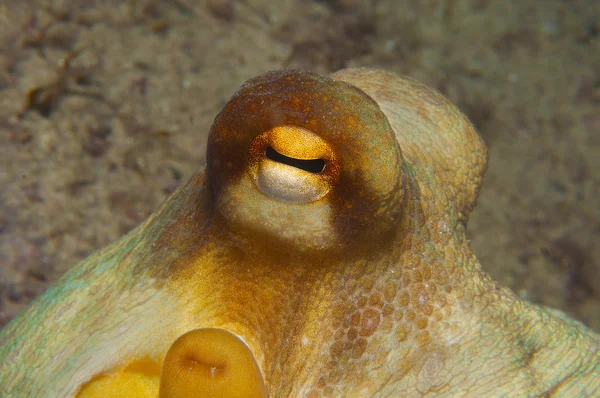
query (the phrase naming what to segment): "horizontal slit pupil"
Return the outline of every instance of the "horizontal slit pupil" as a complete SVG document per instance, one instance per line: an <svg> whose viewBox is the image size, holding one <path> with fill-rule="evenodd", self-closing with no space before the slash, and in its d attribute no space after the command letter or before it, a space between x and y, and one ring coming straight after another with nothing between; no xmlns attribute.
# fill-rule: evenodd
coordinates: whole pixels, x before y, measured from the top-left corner
<svg viewBox="0 0 600 398"><path fill-rule="evenodd" d="M301 169L308 172L313 173L318 173L322 172L325 166L325 160L321 159L298 159L289 157L279 153L274 149L270 146L267 146L266 151L266 157L271 160L277 162Z"/></svg>

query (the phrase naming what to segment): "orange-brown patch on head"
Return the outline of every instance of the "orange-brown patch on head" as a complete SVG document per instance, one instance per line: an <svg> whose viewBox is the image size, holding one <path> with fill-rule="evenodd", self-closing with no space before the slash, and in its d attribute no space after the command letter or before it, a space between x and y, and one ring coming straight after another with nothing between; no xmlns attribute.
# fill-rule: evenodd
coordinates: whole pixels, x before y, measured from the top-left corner
<svg viewBox="0 0 600 398"><path fill-rule="evenodd" d="M379 326L381 320L381 316L380 312L374 309L368 308L370 309L365 310L363 314L361 325L360 335L364 337L370 336L376 332Z"/></svg>
<svg viewBox="0 0 600 398"><path fill-rule="evenodd" d="M396 285L394 281L390 281L385 284L384 289L384 297L387 303L392 302L392 301L396 296Z"/></svg>
<svg viewBox="0 0 600 398"><path fill-rule="evenodd" d="M401 324L396 330L396 336L397 341L402 342L406 340L409 336L410 330L410 325L405 324Z"/></svg>
<svg viewBox="0 0 600 398"><path fill-rule="evenodd" d="M365 352L367 348L368 342L366 339L362 338L358 340L357 340L352 347L352 358L354 359L358 359L362 357L362 356Z"/></svg>

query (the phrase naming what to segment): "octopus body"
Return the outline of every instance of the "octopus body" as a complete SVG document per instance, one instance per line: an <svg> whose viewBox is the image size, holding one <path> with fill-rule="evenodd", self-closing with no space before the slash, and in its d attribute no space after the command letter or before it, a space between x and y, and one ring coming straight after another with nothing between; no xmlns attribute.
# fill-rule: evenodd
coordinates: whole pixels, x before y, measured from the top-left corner
<svg viewBox="0 0 600 398"><path fill-rule="evenodd" d="M295 70L272 71L247 81L217 116L209 134L207 164L135 230L76 266L0 333L0 396L5 397L254 397L587 396L600 395L599 336L557 312L524 302L486 276L470 249L465 232L468 216L476 201L486 165L486 147L470 123L448 100L420 83L385 72L365 69L348 69L326 76Z"/></svg>

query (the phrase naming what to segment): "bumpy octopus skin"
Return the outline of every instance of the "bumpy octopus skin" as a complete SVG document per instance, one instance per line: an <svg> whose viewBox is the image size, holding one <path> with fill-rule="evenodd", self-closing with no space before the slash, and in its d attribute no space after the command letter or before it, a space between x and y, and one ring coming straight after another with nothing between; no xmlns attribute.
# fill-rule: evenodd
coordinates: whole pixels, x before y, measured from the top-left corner
<svg viewBox="0 0 600 398"><path fill-rule="evenodd" d="M209 135L206 166L181 187L147 220L126 236L77 265L3 330L0 336L0 393L1 397L220 396L258 397L583 396L600 396L599 336L562 314L519 300L513 293L496 285L482 270L468 245L465 230L468 215L476 201L486 165L486 147L467 119L444 97L415 81L372 69L347 69L327 77L296 70L273 71L247 81L215 119Z"/></svg>

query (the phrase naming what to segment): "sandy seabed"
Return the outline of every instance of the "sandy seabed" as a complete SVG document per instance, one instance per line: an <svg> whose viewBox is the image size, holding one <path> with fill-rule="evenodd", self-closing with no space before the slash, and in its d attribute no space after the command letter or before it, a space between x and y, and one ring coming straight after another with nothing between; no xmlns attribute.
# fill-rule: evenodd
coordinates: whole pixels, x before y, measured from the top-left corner
<svg viewBox="0 0 600 398"><path fill-rule="evenodd" d="M256 0L26 1L0 0L0 328L74 264L139 224L170 193L204 163L207 132L215 115L244 80L268 70L293 66L327 73L348 66L378 67L414 77L446 94L469 116L490 147L490 161L480 201L469 222L470 241L485 270L525 298L561 309L600 331L600 57L600 1L590 0L555 1L459 0L364 0L280 1Z"/></svg>

